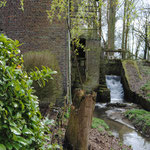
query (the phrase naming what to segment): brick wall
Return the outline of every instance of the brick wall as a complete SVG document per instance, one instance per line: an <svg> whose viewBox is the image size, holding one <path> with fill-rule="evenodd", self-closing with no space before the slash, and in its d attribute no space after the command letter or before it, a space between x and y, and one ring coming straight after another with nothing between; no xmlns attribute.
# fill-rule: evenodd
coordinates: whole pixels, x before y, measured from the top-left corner
<svg viewBox="0 0 150 150"><path fill-rule="evenodd" d="M59 22L61 21L55 20L51 25L47 17L46 10L50 9L50 0L25 0L24 3L24 13L20 8L20 0L6 0L8 1L6 7L2 8L0 8L0 30L4 30L2 31L10 38L19 40L23 44L20 49L21 49L23 53L29 51L36 51L49 50L55 54L59 62L63 77L63 81L64 93L66 93L67 73L67 36L66 23L65 21Z"/></svg>

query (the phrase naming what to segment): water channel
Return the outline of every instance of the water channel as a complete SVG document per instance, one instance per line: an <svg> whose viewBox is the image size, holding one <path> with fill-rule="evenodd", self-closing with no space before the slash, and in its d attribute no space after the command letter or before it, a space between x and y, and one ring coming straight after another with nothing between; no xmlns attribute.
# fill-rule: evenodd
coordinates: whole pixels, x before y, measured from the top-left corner
<svg viewBox="0 0 150 150"><path fill-rule="evenodd" d="M132 150L150 150L150 139L144 137L138 132L135 129L130 123L126 122L120 118L118 114L120 114L125 111L125 108L110 108L112 107L107 108L107 105L103 103L104 104L99 104L101 103L97 104L96 105L96 106L94 114L95 117L102 119L109 125L111 131L114 136L120 138L123 143L127 145L132 145L130 146L134 149ZM121 83L121 79L119 76L115 76L109 75L110 76L106 76L106 83L111 92L111 103L124 103L124 94L123 87ZM129 105L133 105L131 104L126 104Z"/></svg>

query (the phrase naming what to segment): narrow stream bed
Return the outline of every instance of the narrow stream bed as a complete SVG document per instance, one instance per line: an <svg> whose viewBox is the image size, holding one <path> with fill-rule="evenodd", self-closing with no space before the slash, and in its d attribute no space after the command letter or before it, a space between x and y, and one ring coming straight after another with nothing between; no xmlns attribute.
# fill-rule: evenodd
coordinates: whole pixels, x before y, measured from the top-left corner
<svg viewBox="0 0 150 150"><path fill-rule="evenodd" d="M134 149L132 150L150 150L150 139L144 137L139 133L135 130L135 129L130 123L126 122L125 123L122 119L118 114L120 114L125 111L125 108L113 108L109 107L109 108L104 104L96 104L95 110L94 113L94 117L96 117L104 120L109 126L112 133L115 137L120 138L123 143L127 145L132 145L130 146ZM106 76L106 80L107 86L110 90L111 92L111 103L124 103L124 94L123 87L121 83L121 78L118 76L112 76L108 75L110 76Z"/></svg>
<svg viewBox="0 0 150 150"><path fill-rule="evenodd" d="M110 130L114 136L120 138L123 143L127 145L132 145L130 146L134 149L132 150L150 150L150 139L144 137L134 129L134 127L129 124L130 125L126 124L126 125L110 118L109 117L107 112L110 111L109 109L105 108L101 108L96 106L94 113L94 117L96 117L102 119L109 125L110 129ZM115 111L118 109L113 110ZM113 111L112 109L111 111Z"/></svg>

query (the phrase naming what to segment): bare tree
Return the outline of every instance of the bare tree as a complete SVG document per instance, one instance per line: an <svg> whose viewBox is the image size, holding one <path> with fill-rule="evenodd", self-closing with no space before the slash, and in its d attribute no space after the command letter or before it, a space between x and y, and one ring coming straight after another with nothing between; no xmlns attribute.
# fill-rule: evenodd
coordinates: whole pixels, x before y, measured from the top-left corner
<svg viewBox="0 0 150 150"><path fill-rule="evenodd" d="M108 49L113 50L115 49L115 44L114 46L115 38L115 30L116 16L116 12L117 2L119 1L115 0L108 0L108 10L109 8L108 15Z"/></svg>

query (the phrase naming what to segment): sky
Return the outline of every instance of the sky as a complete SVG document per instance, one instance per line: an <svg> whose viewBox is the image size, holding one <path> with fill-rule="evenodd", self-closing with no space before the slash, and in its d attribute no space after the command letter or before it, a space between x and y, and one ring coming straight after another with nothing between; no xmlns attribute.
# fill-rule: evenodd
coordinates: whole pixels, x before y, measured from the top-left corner
<svg viewBox="0 0 150 150"><path fill-rule="evenodd" d="M122 33L122 29L123 23L122 17L121 19L118 19L116 23L116 32L117 30L116 35L117 39L115 45L116 45L116 49L121 48L121 41L122 35L121 37ZM139 2L137 6L142 8L143 5L144 7L145 8L149 8L150 10L150 0L143 0L139 0ZM139 26L139 24L138 19L135 19L134 22L134 26L139 29L142 29L142 26ZM134 42L134 52L135 52L137 44L137 41L135 37ZM130 41L129 39L130 44L131 46L133 42L132 38L132 35L130 31L131 36L130 34ZM144 25L145 21L143 16L143 21L140 17L141 25ZM141 46L140 51L141 49L140 54L144 53L143 52L143 49ZM120 16L121 11L119 14ZM124 10L119 10L122 11ZM141 2L143 1L143 3Z"/></svg>

